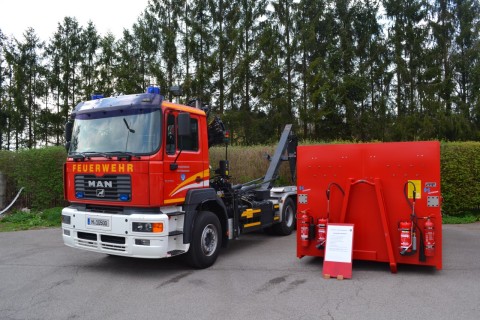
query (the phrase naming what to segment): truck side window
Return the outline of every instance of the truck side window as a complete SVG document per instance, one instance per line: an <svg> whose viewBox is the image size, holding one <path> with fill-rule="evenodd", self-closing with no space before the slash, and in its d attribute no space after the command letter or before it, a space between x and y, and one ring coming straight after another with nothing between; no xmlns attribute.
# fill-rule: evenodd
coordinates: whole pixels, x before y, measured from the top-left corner
<svg viewBox="0 0 480 320"><path fill-rule="evenodd" d="M166 137L166 150L167 154L175 154L176 148L176 138L175 121L175 117L172 113L167 116Z"/></svg>
<svg viewBox="0 0 480 320"><path fill-rule="evenodd" d="M193 118L192 117L190 121L191 129L191 136L189 137L182 137L179 141L179 149L183 149L185 151L198 151L199 147L199 141L198 143L199 138L198 131L198 120Z"/></svg>

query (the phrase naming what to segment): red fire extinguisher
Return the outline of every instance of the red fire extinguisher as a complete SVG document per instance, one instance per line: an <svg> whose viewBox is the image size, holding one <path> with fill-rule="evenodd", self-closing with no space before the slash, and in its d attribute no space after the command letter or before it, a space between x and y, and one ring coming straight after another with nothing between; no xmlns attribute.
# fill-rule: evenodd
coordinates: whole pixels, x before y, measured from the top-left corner
<svg viewBox="0 0 480 320"><path fill-rule="evenodd" d="M411 235L412 222L410 221L401 221L399 225L400 237L400 253L403 254L412 252L412 233Z"/></svg>
<svg viewBox="0 0 480 320"><path fill-rule="evenodd" d="M317 246L318 248L322 248L325 246L327 227L328 219L324 218L318 218L317 223Z"/></svg>
<svg viewBox="0 0 480 320"><path fill-rule="evenodd" d="M435 247L434 230L434 224L428 217L424 225L424 230L425 252L425 256L430 257L434 256Z"/></svg>
<svg viewBox="0 0 480 320"><path fill-rule="evenodd" d="M301 213L302 213L299 220L300 222L300 241L302 246L304 247L308 247L309 245L310 239L309 234L310 226L312 219L307 213L306 211L302 211Z"/></svg>

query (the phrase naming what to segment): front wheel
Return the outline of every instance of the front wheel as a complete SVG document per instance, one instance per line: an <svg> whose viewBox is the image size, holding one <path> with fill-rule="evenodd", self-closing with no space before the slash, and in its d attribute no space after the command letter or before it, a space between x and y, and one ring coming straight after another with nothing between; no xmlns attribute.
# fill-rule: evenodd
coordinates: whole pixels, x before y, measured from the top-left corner
<svg viewBox="0 0 480 320"><path fill-rule="evenodd" d="M277 234L283 236L290 235L295 226L296 207L294 202L291 198L287 198L283 206L282 213L282 220L280 223L273 226L273 231Z"/></svg>
<svg viewBox="0 0 480 320"><path fill-rule="evenodd" d="M206 211L199 212L194 225L192 237L189 250L186 255L188 264L195 268L201 269L210 267L216 261L221 245L222 240L221 233L221 228L219 220L217 216L211 212Z"/></svg>

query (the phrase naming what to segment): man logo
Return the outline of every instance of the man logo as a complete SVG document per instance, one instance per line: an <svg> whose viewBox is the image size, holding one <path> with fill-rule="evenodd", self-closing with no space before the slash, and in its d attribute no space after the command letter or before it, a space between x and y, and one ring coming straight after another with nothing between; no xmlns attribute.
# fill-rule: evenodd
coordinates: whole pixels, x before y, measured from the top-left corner
<svg viewBox="0 0 480 320"><path fill-rule="evenodd" d="M96 192L96 196L99 197L103 197L101 198L105 197L105 189L97 189Z"/></svg>
<svg viewBox="0 0 480 320"><path fill-rule="evenodd" d="M89 181L88 182L88 187L99 188L112 188L113 186L113 182L111 181L99 181L91 180Z"/></svg>

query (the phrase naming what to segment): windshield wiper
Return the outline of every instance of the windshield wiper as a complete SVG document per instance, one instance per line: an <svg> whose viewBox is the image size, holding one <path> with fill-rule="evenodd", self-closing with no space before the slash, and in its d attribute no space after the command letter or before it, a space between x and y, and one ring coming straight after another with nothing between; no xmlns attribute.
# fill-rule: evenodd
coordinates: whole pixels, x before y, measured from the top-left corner
<svg viewBox="0 0 480 320"><path fill-rule="evenodd" d="M130 131L128 132L135 133L135 130L130 128L130 127L126 119L124 117L123 120L127 129Z"/></svg>
<svg viewBox="0 0 480 320"><path fill-rule="evenodd" d="M86 153L78 152L69 152L69 157L71 154L71 157L75 160L83 160L88 157L84 154Z"/></svg>
<svg viewBox="0 0 480 320"><path fill-rule="evenodd" d="M111 156L107 153L100 152L94 151L89 151L87 152L70 152L71 154L75 154L71 157L74 159L79 159L83 160L88 159L95 155L98 155L106 158L111 159Z"/></svg>
<svg viewBox="0 0 480 320"><path fill-rule="evenodd" d="M119 159L117 160L126 159L127 161L131 160L132 157L139 159L141 159L141 157L134 153L126 151L111 151L109 152L105 152L109 155L115 156Z"/></svg>

